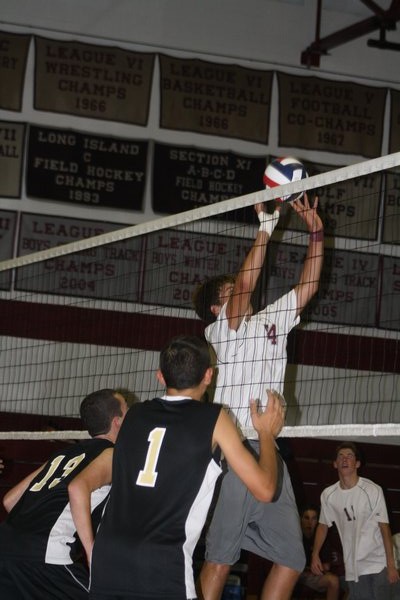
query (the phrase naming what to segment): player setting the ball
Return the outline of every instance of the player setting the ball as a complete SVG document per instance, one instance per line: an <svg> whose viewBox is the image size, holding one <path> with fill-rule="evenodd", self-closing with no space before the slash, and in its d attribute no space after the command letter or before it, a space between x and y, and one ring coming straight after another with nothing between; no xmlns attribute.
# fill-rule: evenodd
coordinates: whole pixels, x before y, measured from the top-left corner
<svg viewBox="0 0 400 600"><path fill-rule="evenodd" d="M256 238L237 275L222 275L204 282L194 296L194 306L199 317L206 322L205 337L216 353L218 373L214 401L227 406L242 433L248 434L244 442L257 456L258 448L256 433L252 433L248 404L250 399L263 399L266 389L272 389L283 395L285 371L287 362L287 335L299 322L301 312L317 291L323 262L323 225L317 211L318 199L310 206L307 194L289 202L298 216L304 223L309 233L308 249L298 283L293 289L260 311L253 314L251 298L264 264L268 243L280 216L279 201L273 214L267 214L263 203L254 205L260 222ZM199 584L204 600L219 600L231 567L238 559L243 548L274 563L263 587L262 600L272 598L289 599L300 572L304 569L305 559L301 532L293 490L286 466L277 454L277 460L281 468L282 484L272 503L259 503L249 494L232 470L228 470L222 481L221 489L206 540L206 560L201 571Z"/></svg>

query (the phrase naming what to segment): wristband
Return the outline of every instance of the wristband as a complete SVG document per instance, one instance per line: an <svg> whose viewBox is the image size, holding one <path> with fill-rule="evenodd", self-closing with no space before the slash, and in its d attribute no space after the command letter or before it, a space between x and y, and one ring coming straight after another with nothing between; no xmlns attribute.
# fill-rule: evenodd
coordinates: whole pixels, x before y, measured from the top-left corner
<svg viewBox="0 0 400 600"><path fill-rule="evenodd" d="M319 229L321 230L311 232L310 235L310 240L316 242L320 242L324 240L324 231L323 229Z"/></svg>
<svg viewBox="0 0 400 600"><path fill-rule="evenodd" d="M273 214L266 213L262 211L258 213L258 217L260 224L259 230L267 233L270 238L278 222L281 211L275 210Z"/></svg>

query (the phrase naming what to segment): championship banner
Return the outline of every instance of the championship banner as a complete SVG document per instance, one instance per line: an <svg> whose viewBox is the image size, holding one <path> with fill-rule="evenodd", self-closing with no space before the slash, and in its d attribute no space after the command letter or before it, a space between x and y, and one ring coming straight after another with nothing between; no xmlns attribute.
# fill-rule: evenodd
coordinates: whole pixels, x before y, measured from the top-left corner
<svg viewBox="0 0 400 600"><path fill-rule="evenodd" d="M0 210L0 261L11 259L13 256L14 241L17 219L17 212ZM11 287L11 280L12 270L0 272L0 290L9 290Z"/></svg>
<svg viewBox="0 0 400 600"><path fill-rule="evenodd" d="M383 263L382 270L382 286L380 303L379 326L380 328L400 331L400 258L396 257L382 256Z"/></svg>
<svg viewBox="0 0 400 600"><path fill-rule="evenodd" d="M0 108L6 110L21 111L22 107L23 86L31 36L0 32L0 81L5 82L0 87Z"/></svg>
<svg viewBox="0 0 400 600"><path fill-rule="evenodd" d="M214 235L195 234L177 230L163 230L156 233L149 234L147 238L143 276L144 276L142 302L164 306L181 307L192 309L192 296L197 286L207 278L226 273L236 273L250 250L254 240Z"/></svg>
<svg viewBox="0 0 400 600"><path fill-rule="evenodd" d="M324 79L316 77L305 77L278 73L279 97L279 145L289 147L354 154L372 158L380 155L382 147L383 127L387 89Z"/></svg>
<svg viewBox="0 0 400 600"><path fill-rule="evenodd" d="M141 263L142 239L134 237L124 241L91 248L81 252L67 255L36 263L16 270L16 282L15 286L17 290L102 299L115 299L133 302L138 301L139 272ZM18 257L27 254L123 228L123 225L78 219L23 213L21 219L18 247Z"/></svg>
<svg viewBox="0 0 400 600"><path fill-rule="evenodd" d="M325 234L327 236L369 240L377 240L381 197L380 193L383 176L379 173L373 173L368 175L336 183L329 186L308 191L308 198L312 202L315 196L318 196L319 202L318 212L323 221ZM282 229L288 229L306 232L306 227L289 205L285 202L282 209L278 227ZM308 164L306 160L302 160L310 177L339 168L336 166L332 166L316 163Z"/></svg>
<svg viewBox="0 0 400 600"><path fill-rule="evenodd" d="M143 126L147 125L155 54L132 52L112 47L91 45L78 42L67 42L35 37L36 60L35 65L35 90L34 107L38 110L70 114L92 118L129 123Z"/></svg>
<svg viewBox="0 0 400 600"><path fill-rule="evenodd" d="M382 238L382 243L400 244L400 172L386 172L384 176L386 181L384 197L383 235Z"/></svg>
<svg viewBox="0 0 400 600"><path fill-rule="evenodd" d="M24 153L25 129L25 124L5 121L0 121L0 197L15 198L20 198L21 194L21 184L22 164Z"/></svg>
<svg viewBox="0 0 400 600"><path fill-rule="evenodd" d="M31 126L29 130L26 191L28 196L82 205L105 206L130 210L142 210L144 197L147 154L148 142L94 135L68 130Z"/></svg>
<svg viewBox="0 0 400 600"><path fill-rule="evenodd" d="M376 326L377 303L379 284L379 256L369 254L325 248L319 291L302 313L302 320L309 321L333 323L343 325ZM300 275L306 255L307 247L272 242L268 245L267 262L267 269L269 274L267 286L267 299L268 303L275 301L278 297L290 290L299 280Z"/></svg>
<svg viewBox="0 0 400 600"><path fill-rule="evenodd" d="M389 153L393 153L399 151L400 145L400 91L392 89L390 91L391 106L390 113L389 140Z"/></svg>
<svg viewBox="0 0 400 600"><path fill-rule="evenodd" d="M156 143L154 149L152 195L153 210L158 213L173 214L185 211L264 189L263 175L267 160L267 156L259 157L251 157L229 152L207 150L194 147L174 146ZM234 217L242 216L245 221L254 222L255 211L250 207ZM229 219L229 213L225 216Z"/></svg>
<svg viewBox="0 0 400 600"><path fill-rule="evenodd" d="M159 55L161 78L161 115L160 124L162 128L195 132L262 143L267 143L269 135L269 121L273 72L250 69L234 65L218 64L195 59L182 59Z"/></svg>

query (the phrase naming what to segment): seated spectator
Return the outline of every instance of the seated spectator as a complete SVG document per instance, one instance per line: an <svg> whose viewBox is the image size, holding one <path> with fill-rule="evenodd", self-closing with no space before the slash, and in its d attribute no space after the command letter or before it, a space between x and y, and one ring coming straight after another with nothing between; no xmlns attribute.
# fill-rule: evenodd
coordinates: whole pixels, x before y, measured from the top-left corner
<svg viewBox="0 0 400 600"><path fill-rule="evenodd" d="M303 536L303 541L306 557L306 568L300 575L298 583L318 592L326 592L325 600L338 600L340 596L340 583L338 575L331 572L331 563L335 555L334 549L329 544L326 540L321 552L321 559L323 564L324 572L322 575L314 575L310 568L312 551L315 533L318 522L319 510L315 505L305 505L300 512L300 519Z"/></svg>

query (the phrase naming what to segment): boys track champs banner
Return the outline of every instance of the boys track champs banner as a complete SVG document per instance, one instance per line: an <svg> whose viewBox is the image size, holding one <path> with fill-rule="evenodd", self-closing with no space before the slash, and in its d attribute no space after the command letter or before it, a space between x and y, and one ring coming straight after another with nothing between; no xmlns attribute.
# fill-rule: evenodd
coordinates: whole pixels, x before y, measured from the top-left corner
<svg viewBox="0 0 400 600"><path fill-rule="evenodd" d="M268 143L269 129L269 120L273 72L249 69L232 65L211 63L196 59L180 59L159 54L161 77L161 114L160 127L169 129L189 131L212 135L264 143Z"/></svg>
<svg viewBox="0 0 400 600"><path fill-rule="evenodd" d="M23 84L31 36L0 32L0 81L5 82L0 87L0 108L7 110L21 111L23 90Z"/></svg>
<svg viewBox="0 0 400 600"><path fill-rule="evenodd" d="M35 109L46 111L71 114L99 119L124 122L143 126L147 124L154 64L154 54L133 52L111 47L91 45L77 42L66 42L35 37L36 58L35 65L35 96L34 103Z"/></svg>
<svg viewBox="0 0 400 600"><path fill-rule="evenodd" d="M372 158L381 155L383 126L387 89L312 77L297 76L278 73L280 115L279 113L279 142L280 146L354 154Z"/></svg>
<svg viewBox="0 0 400 600"><path fill-rule="evenodd" d="M144 194L147 156L147 142L93 135L74 131L31 126L29 132L26 187L27 195L50 200L97 206L108 206L130 210L142 210Z"/></svg>
<svg viewBox="0 0 400 600"><path fill-rule="evenodd" d="M127 240L88 249L84 251L42 261L17 269L15 288L19 290L57 294L67 296L77 296L101 299L116 299L134 302L138 300L140 278L139 273L141 263L142 239L138 237L133 237ZM22 213L18 243L18 255L20 256L102 234L122 228L124 225L87 220Z"/></svg>

